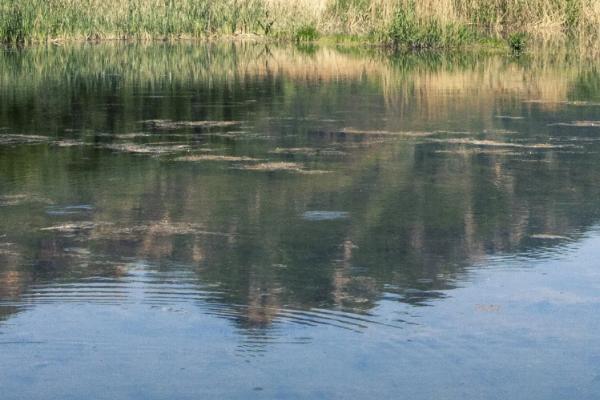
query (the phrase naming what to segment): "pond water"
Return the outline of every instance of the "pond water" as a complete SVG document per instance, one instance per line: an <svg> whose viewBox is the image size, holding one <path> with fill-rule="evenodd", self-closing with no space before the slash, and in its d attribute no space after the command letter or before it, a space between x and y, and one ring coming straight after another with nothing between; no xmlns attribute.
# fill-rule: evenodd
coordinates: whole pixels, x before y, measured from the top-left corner
<svg viewBox="0 0 600 400"><path fill-rule="evenodd" d="M600 382L600 67L562 52L516 58L506 55L383 55L373 51L310 47L286 48L253 44L181 44L109 44L6 49L0 52L0 381L3 399L520 399L599 399Z"/></svg>

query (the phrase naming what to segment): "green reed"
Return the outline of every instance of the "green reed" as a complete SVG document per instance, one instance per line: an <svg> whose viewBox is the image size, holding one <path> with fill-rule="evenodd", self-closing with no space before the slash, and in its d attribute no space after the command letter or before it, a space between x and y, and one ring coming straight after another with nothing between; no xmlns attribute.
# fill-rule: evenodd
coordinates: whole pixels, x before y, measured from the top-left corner
<svg viewBox="0 0 600 400"><path fill-rule="evenodd" d="M0 42L25 43L70 40L121 39L177 39L251 35L296 41L313 41L320 37L361 37L399 47L416 48L456 47L483 39L506 39L515 34L522 34L535 39L584 41L596 43L600 37L600 2L595 0L311 0L126 0L115 2L100 0L2 0L0 4Z"/></svg>

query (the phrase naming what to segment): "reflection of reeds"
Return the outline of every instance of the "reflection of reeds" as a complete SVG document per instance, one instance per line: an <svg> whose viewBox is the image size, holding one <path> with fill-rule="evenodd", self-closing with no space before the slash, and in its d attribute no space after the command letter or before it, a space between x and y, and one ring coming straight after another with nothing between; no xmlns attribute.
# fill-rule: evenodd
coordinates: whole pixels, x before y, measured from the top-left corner
<svg viewBox="0 0 600 400"><path fill-rule="evenodd" d="M411 109L415 119L419 114L423 119L441 121L458 112L457 107L473 112L492 109L499 96L515 96L536 101L543 107L550 108L570 99L570 89L583 72L589 75L584 81L594 82L584 64L579 58L572 63L558 62L550 59L538 58L523 64L507 62L501 58L464 56L434 57L409 56L396 60L369 54L353 55L326 48L318 48L309 53L296 50L250 45L226 45L194 46L181 44L172 46L154 45L107 45L55 48L34 48L19 52L8 52L0 55L0 100L5 106L0 108L0 112L9 112L8 102L16 96L39 101L37 93L50 93L55 90L71 90L118 81L127 88L144 87L167 90L184 87L191 88L219 83L225 87L256 80L322 82L360 81L380 91L388 108L395 110L399 118ZM125 107L134 106L132 90L122 90L119 95ZM277 85L291 97L297 89L292 85ZM60 99L48 99L59 107ZM457 95L463 100L458 104L455 100ZM389 126L383 128L393 130L399 127Z"/></svg>

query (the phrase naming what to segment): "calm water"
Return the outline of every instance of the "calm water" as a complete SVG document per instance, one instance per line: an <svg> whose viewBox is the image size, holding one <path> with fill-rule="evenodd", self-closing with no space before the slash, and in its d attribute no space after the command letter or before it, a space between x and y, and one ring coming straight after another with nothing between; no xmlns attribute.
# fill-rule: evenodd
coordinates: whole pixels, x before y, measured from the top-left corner
<svg viewBox="0 0 600 400"><path fill-rule="evenodd" d="M286 49L259 45L154 45L65 46L0 52L0 383L2 400L25 399L600 399L600 68L559 52L543 57L395 56L321 48Z"/></svg>

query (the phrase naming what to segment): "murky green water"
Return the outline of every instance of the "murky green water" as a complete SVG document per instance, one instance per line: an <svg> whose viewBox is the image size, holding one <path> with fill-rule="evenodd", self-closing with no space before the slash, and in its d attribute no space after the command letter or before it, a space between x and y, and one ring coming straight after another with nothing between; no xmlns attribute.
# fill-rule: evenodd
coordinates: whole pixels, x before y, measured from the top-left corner
<svg viewBox="0 0 600 400"><path fill-rule="evenodd" d="M599 399L600 383L600 68L560 53L528 58L457 56L385 56L321 48L289 49L254 45L153 45L66 46L0 52L0 383L3 399L485 399Z"/></svg>

